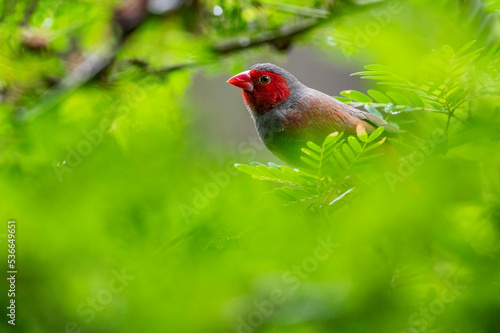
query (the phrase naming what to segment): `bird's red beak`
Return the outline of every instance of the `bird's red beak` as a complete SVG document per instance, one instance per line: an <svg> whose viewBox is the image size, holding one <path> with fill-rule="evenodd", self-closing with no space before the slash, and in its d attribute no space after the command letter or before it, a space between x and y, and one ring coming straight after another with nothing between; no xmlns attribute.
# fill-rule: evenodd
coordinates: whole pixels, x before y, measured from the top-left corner
<svg viewBox="0 0 500 333"><path fill-rule="evenodd" d="M235 86L240 88L251 92L252 91L254 87L251 80L251 77L248 70L244 72L240 73L230 78L227 82Z"/></svg>

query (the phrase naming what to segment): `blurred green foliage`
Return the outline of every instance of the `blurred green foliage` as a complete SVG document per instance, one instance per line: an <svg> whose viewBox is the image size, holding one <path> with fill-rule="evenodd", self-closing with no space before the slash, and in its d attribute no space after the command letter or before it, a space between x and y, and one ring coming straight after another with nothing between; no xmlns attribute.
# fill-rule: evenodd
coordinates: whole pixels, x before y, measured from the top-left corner
<svg viewBox="0 0 500 333"><path fill-rule="evenodd" d="M377 142L385 127L380 127L372 133L368 135L363 125L359 124L357 128L357 137L351 136L343 138L344 133L334 132L327 136L320 146L311 141L307 142L307 146L303 148L300 158L303 165L300 169L295 169L285 166L279 166L271 162L266 165L254 162L249 165L243 164L237 164L235 168L248 174L257 179L276 182L285 185L276 189L274 193L283 196L288 204L300 202L312 201L309 209L317 213L321 211L327 215L339 206L339 201L344 206L344 197L354 191L363 170L373 169L369 162L385 154L367 154L371 151L379 147L386 141L386 136Z"/></svg>
<svg viewBox="0 0 500 333"><path fill-rule="evenodd" d="M254 1L106 1L3 0L0 5L0 184L2 189L0 242L6 250L7 219L17 220L17 313L16 328L1 320L1 332L498 332L500 309L500 204L499 133L500 78L499 1ZM366 68L377 81L367 81L367 93L344 92L345 101L378 112L420 140L407 142L401 159L370 164L373 176L342 207L321 215L301 205L286 205L274 192L279 185L254 180L234 168L234 163L248 163L261 159L263 146L249 139L235 148L203 134L195 120L204 110L187 91L199 73L229 75L248 68L255 59L283 57L295 44L317 49L332 66L381 64ZM471 56L457 72L455 65L465 54ZM7 250L0 270L7 272ZM7 283L3 283L4 301L7 305Z"/></svg>

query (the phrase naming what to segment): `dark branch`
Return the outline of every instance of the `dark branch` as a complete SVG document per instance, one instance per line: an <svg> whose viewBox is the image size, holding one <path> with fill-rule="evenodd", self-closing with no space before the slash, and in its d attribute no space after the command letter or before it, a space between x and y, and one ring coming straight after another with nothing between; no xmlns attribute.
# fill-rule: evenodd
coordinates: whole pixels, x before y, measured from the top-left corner
<svg viewBox="0 0 500 333"><path fill-rule="evenodd" d="M213 53L220 56L227 55L248 49L265 45L270 45L281 51L287 50L293 40L343 15L345 8L341 6L344 3L339 1L337 5L332 6L329 15L325 17L317 19L311 19L301 24L283 28L277 34L266 34L249 40L243 37L235 41L215 45L212 49ZM144 69L149 73L159 75L168 74L173 70L204 65L204 63L187 63L157 68L153 68L143 60L134 59L127 62ZM371 9L380 5L380 3L372 3L363 5L349 5L350 13L356 10L362 11Z"/></svg>
<svg viewBox="0 0 500 333"><path fill-rule="evenodd" d="M319 26L325 22L322 20L315 20L311 23L303 24L299 26L290 27L284 30L286 31L276 34L272 34L258 37L245 43L241 41L218 45L214 46L214 51L218 54L223 55L235 52L249 48L260 46L266 44L274 45L277 46L281 45L288 44L290 40L311 30Z"/></svg>
<svg viewBox="0 0 500 333"><path fill-rule="evenodd" d="M20 25L23 26L27 26L29 23L29 21L34 13L37 7L39 0L32 0L25 11L23 20Z"/></svg>
<svg viewBox="0 0 500 333"><path fill-rule="evenodd" d="M91 80L102 76L116 59L117 54L131 34L141 25L146 22L149 15L147 8L147 0L132 0L124 2L126 3L114 12L114 41L96 51L74 68L70 73L42 95L40 102L37 106L29 110L23 108L18 109L17 118L21 120L27 120L36 117L42 110L52 107L56 104L57 98Z"/></svg>
<svg viewBox="0 0 500 333"><path fill-rule="evenodd" d="M212 51L217 55L226 55L247 49L260 46L267 44L271 45L283 51L285 45L290 45L290 42L295 38L319 26L322 22L314 21L313 23L305 24L284 29L285 32L272 35L267 35L253 39L253 40L241 42L231 42L214 46ZM205 64L192 62L190 63L184 63L157 68L151 67L146 61L138 59L134 59L126 61L129 64L140 68L151 74L158 75L165 75L170 73L175 70L184 69L188 67L193 67Z"/></svg>
<svg viewBox="0 0 500 333"><path fill-rule="evenodd" d="M104 76L115 61L118 53L132 34L152 16L147 9L147 0L131 0L125 2L124 6L116 10L114 15L115 37L110 45L101 48L88 57L70 73L42 95L40 101L35 108L29 110L18 109L17 117L21 120L26 120L34 118L44 110L55 105L57 98L90 81ZM332 6L330 13L327 17L313 20L301 25L284 29L279 33L257 37L246 42L232 42L213 46L213 52L218 55L225 55L246 49L260 46L266 44L272 45L280 50L286 50L294 39L342 15L344 11L343 2L339 1L337 5ZM152 68L145 62L141 60L126 61L144 69L149 73L156 75L165 75L173 71L189 67L202 65L205 63L187 63L158 68ZM361 5L349 5L349 10L365 10L379 5L379 3Z"/></svg>

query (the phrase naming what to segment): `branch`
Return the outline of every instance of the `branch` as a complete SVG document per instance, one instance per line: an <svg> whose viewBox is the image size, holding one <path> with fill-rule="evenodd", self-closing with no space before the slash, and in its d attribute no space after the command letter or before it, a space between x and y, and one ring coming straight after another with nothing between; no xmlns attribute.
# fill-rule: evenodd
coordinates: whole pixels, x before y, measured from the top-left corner
<svg viewBox="0 0 500 333"><path fill-rule="evenodd" d="M150 15L147 9L148 0L134 0L126 2L124 6L117 9L114 13L113 23L114 31L114 38L109 38L113 41L108 45L102 47L89 56L73 69L70 73L51 88L46 91L40 98L40 102L33 109L18 108L16 116L19 120L24 121L32 119L38 115L45 109L50 108L56 105L59 97L74 90L85 83L93 79L101 76L109 67L114 62L119 51L134 31L140 26L146 22Z"/></svg>
<svg viewBox="0 0 500 333"><path fill-rule="evenodd" d="M265 34L267 35L257 37L249 41L244 42L238 41L223 43L216 45L212 48L212 52L219 56L227 55L248 49L261 46L265 44L269 44L281 50L288 48L293 39L305 33L318 27L326 22L316 20L312 23L289 27L281 30L285 31L277 34ZM184 63L157 68L151 67L146 61L139 59L133 59L124 61L129 64L143 69L150 74L159 75L165 75L170 73L175 70L184 69L190 67L194 67L206 64L207 63L196 62Z"/></svg>
<svg viewBox="0 0 500 333"><path fill-rule="evenodd" d="M23 19L20 25L23 26L27 26L29 23L29 21L34 13L37 7L39 0L32 0L31 2L27 7L25 11Z"/></svg>
<svg viewBox="0 0 500 333"><path fill-rule="evenodd" d="M292 39L307 32L316 28L325 23L328 19L315 20L311 23L303 24L296 26L285 28L283 32L276 34L269 34L258 37L245 43L240 41L217 45L213 47L214 52L220 55L224 55L246 49L268 44L275 46L280 50L288 48Z"/></svg>
<svg viewBox="0 0 500 333"><path fill-rule="evenodd" d="M266 34L250 39L240 37L235 41L228 42L213 46L212 51L216 56L223 56L264 45L270 45L281 51L288 49L293 40L305 34L310 31L341 17L346 11L342 1L336 1L326 16L316 19L305 20L299 25L295 25L282 28L280 32L273 34ZM143 60L133 59L126 62L144 69L150 74L159 75L165 75L175 70L204 65L207 63L198 62L186 63L157 68L153 68ZM383 2L373 2L361 5L349 5L349 13L352 14L357 11L363 11L372 9L380 6Z"/></svg>
<svg viewBox="0 0 500 333"><path fill-rule="evenodd" d="M125 2L125 6L115 10L114 21L115 33L114 42L102 47L89 56L66 76L42 95L36 107L29 110L18 107L16 117L22 121L27 121L37 116L44 110L50 109L58 103L58 99L65 94L94 79L100 78L115 61L118 53L132 34L152 16L147 9L148 0L131 0ZM309 21L305 24L282 29L282 32L275 34L268 34L252 39L247 43L233 42L213 46L213 52L218 55L225 55L246 49L268 44L272 45L280 50L286 50L290 45L293 39L341 16L345 12L342 1L336 1L327 17ZM202 65L205 63L186 63L153 69L145 62L141 60L129 60L128 63L142 68L151 74L160 75L165 75L173 71L189 67ZM357 10L364 10L379 6L381 2L376 2L360 5L349 5L350 13Z"/></svg>

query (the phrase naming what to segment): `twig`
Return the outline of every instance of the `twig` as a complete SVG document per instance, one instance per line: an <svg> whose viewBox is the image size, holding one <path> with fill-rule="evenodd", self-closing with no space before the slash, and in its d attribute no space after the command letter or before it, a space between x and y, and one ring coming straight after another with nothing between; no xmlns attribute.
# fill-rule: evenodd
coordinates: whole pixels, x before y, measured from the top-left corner
<svg viewBox="0 0 500 333"><path fill-rule="evenodd" d="M292 39L324 24L328 19L322 19L320 20L315 20L311 23L303 24L299 26L287 28L284 32L276 34L267 35L255 38L246 43L241 43L240 41L224 44L218 45L213 48L214 52L222 55L242 50L259 46L266 44L276 45L280 45L286 44Z"/></svg>
<svg viewBox="0 0 500 333"><path fill-rule="evenodd" d="M448 131L450 123L452 116L452 114L448 114L448 116L445 129L444 133L446 134Z"/></svg>
<svg viewBox="0 0 500 333"><path fill-rule="evenodd" d="M262 35L249 40L240 38L236 41L215 45L212 49L216 55L226 55L248 49L265 45L272 45L281 50L286 49L290 44L293 39L319 27L342 15L337 5L328 16L320 19L315 19L309 20L305 23L284 28L279 33ZM170 73L173 69L177 70L182 68L198 66L206 64L201 62L195 63L187 63L164 67L156 68L151 68L145 61L134 59L130 63L139 67L146 68L149 74L165 74ZM379 3L370 3L354 7L360 10L367 10L379 6Z"/></svg>
<svg viewBox="0 0 500 333"><path fill-rule="evenodd" d="M18 120L25 121L32 119L37 116L44 110L52 107L57 104L57 98L65 94L74 90L92 79L100 77L109 67L115 60L119 51L133 32L146 21L149 15L146 9L147 0L137 0L129 3L124 7L117 9L114 14L115 38L110 39L115 41L102 47L88 57L72 70L69 74L48 90L40 97L40 101L36 106L29 110L20 107L16 115Z"/></svg>
<svg viewBox="0 0 500 333"><path fill-rule="evenodd" d="M37 7L39 0L32 0L30 4L27 7L24 14L24 17L21 23L19 24L22 26L27 26L29 23L29 21L34 13Z"/></svg>
<svg viewBox="0 0 500 333"><path fill-rule="evenodd" d="M94 79L101 77L115 61L118 53L132 34L149 19L150 15L146 8L147 0L137 0L131 2L128 6L115 11L114 23L120 28L115 31L115 42L103 47L92 54L57 84L42 95L40 101L35 108L28 110L22 108L18 109L17 119L24 121L35 118L43 110L55 106L57 98ZM267 34L251 40L247 43L233 42L214 46L213 51L218 55L224 55L246 49L268 44L284 49L288 47L293 39L336 18L342 14L339 9L342 2L332 8L329 16L323 19L317 19L302 25L284 29L280 33L271 35ZM197 65L203 65L203 63L186 63L155 69L151 68L146 62L139 60L133 60L128 63L144 68L151 74L164 75L176 70ZM378 6L380 2L354 6L354 9L363 10Z"/></svg>

